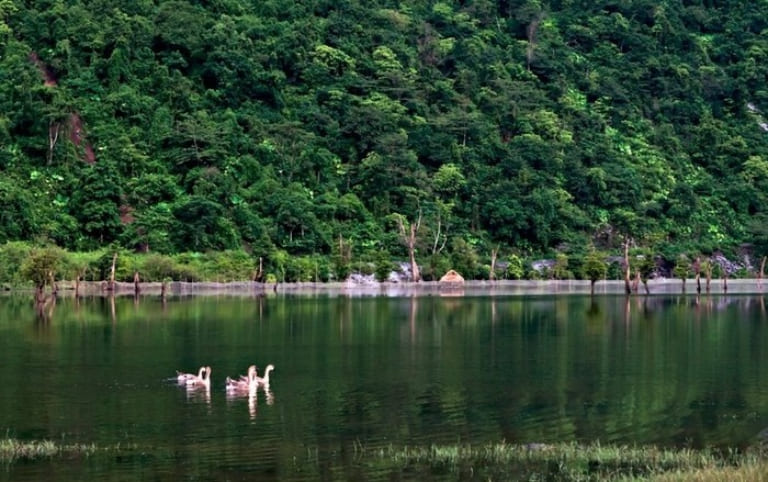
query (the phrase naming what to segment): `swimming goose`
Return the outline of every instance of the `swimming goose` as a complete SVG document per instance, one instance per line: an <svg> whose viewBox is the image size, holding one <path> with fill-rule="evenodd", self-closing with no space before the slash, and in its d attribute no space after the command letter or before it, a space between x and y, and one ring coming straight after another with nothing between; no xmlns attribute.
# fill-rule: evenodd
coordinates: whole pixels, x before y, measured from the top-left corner
<svg viewBox="0 0 768 482"><path fill-rule="evenodd" d="M264 374L264 377L260 377L256 376L255 379L258 385L261 385L268 389L270 383L269 376L270 376L270 372L275 369L274 365L270 364L266 367Z"/></svg>
<svg viewBox="0 0 768 482"><path fill-rule="evenodd" d="M210 376L212 371L210 366L206 366L204 371L203 376L196 376L192 379L187 379L186 384L187 388L204 388L208 390L210 389Z"/></svg>
<svg viewBox="0 0 768 482"><path fill-rule="evenodd" d="M257 376L256 365L252 365L248 367L247 376L242 376L236 380L229 377L226 378L226 390L230 392L255 392L258 385L256 381Z"/></svg>
<svg viewBox="0 0 768 482"><path fill-rule="evenodd" d="M197 375L190 373L185 373L177 371L177 382L180 384L186 384L190 380L201 379L205 376L206 366L200 367Z"/></svg>

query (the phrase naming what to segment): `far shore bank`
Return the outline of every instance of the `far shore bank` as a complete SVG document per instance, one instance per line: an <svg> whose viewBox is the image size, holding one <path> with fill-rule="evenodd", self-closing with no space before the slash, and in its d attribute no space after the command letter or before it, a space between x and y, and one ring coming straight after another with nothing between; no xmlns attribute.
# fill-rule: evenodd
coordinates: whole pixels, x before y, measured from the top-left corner
<svg viewBox="0 0 768 482"><path fill-rule="evenodd" d="M76 291L74 282L62 281L57 283L57 296L135 296L137 292L141 296L214 296L227 295L236 296L313 295L336 296L507 296L552 295L590 295L590 284L589 280L520 280L474 281L456 283L436 282L378 282L372 281L264 283L256 282L144 282L136 284L131 282L116 282L111 290L107 282L80 282ZM684 288L680 279L662 278L648 281L648 294L641 284L630 296L678 295L743 295L762 294L766 289L766 282L758 279L712 279L708 291L704 282L701 283L701 291L697 292L696 283L692 280L687 281ZM625 285L623 280L608 280L596 282L594 295L625 295ZM30 288L8 289L6 293L33 293Z"/></svg>

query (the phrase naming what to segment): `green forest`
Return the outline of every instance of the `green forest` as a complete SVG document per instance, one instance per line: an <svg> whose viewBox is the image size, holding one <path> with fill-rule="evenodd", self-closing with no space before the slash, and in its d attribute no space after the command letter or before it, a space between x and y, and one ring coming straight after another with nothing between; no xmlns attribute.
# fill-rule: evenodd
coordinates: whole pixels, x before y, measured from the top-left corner
<svg viewBox="0 0 768 482"><path fill-rule="evenodd" d="M307 0L292 2L272 0L0 0L0 256L10 279L29 251L61 249L87 277L103 276L114 252L121 252L122 277L131 276L139 264L159 270L155 278L205 279L205 265L236 264L233 275L281 281L341 279L361 266L385 267L413 256L427 281L454 267L467 278L488 278L492 259L509 264L498 277L527 277L531 271L524 261L540 257L580 259L594 252L620 257L624 244L673 263L719 252L732 259L747 251L758 261L768 250L768 2L735 0L441 0Z"/></svg>

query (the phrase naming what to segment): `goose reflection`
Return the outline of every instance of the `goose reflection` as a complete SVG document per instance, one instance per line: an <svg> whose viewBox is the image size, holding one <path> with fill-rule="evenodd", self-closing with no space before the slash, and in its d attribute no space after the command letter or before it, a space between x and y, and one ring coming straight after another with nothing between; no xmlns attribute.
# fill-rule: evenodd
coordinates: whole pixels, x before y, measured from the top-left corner
<svg viewBox="0 0 768 482"><path fill-rule="evenodd" d="M204 403L210 407L211 401L211 394L210 390L206 389L200 389L200 387L191 386L187 386L186 393L186 398L188 402L193 402Z"/></svg>
<svg viewBox="0 0 768 482"><path fill-rule="evenodd" d="M257 395L255 391L253 393L249 394L248 401L248 409L250 418L253 419L256 417L257 411Z"/></svg>
<svg viewBox="0 0 768 482"><path fill-rule="evenodd" d="M274 403L274 395L272 391L270 390L268 386L264 386L264 392L267 406L268 405L273 405Z"/></svg>

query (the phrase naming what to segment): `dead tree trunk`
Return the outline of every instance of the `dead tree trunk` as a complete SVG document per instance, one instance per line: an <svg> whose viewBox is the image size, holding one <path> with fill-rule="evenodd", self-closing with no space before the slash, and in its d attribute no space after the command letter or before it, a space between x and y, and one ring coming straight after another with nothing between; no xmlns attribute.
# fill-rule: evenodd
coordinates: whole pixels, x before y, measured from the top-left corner
<svg viewBox="0 0 768 482"><path fill-rule="evenodd" d="M257 270L253 272L252 281L257 282L261 282L263 277L263 258L259 256L259 265L258 270Z"/></svg>
<svg viewBox="0 0 768 482"><path fill-rule="evenodd" d="M497 246L496 248L492 249L491 254L491 264L490 268L489 279L490 281L494 281L496 276L495 275L495 270L499 247Z"/></svg>
<svg viewBox="0 0 768 482"><path fill-rule="evenodd" d="M137 297L140 293L140 281L139 272L135 270L134 277L134 293Z"/></svg>
<svg viewBox="0 0 768 482"><path fill-rule="evenodd" d="M108 286L108 290L113 291L114 291L115 285L116 264L118 256L118 255L117 251L113 256L112 264L111 265L110 278Z"/></svg>
<svg viewBox="0 0 768 482"><path fill-rule="evenodd" d="M44 304L46 300L45 289L45 284L43 283L41 284L37 284L35 290L35 295L34 297L36 306L40 307Z"/></svg>
<svg viewBox="0 0 768 482"><path fill-rule="evenodd" d="M692 267L694 271L695 275L695 279L697 287L697 293L700 294L701 292L701 270L700 257L697 257Z"/></svg>
<svg viewBox="0 0 768 482"><path fill-rule="evenodd" d="M49 144L47 156L47 164L49 165L53 162L53 157L54 149L59 137L60 130L61 124L58 122L50 121L49 125L49 129L48 136Z"/></svg>
<svg viewBox="0 0 768 482"><path fill-rule="evenodd" d="M624 270L625 292L627 295L631 294L630 277L630 267L628 251L629 249L629 240L626 240L624 244Z"/></svg>
<svg viewBox="0 0 768 482"><path fill-rule="evenodd" d="M416 243L418 230L421 220L421 214L420 212L416 223L411 223L406 229L406 223L403 217L398 217L398 224L402 241L407 248L411 267L412 281L417 282L421 280L419 268L415 256Z"/></svg>
<svg viewBox="0 0 768 482"><path fill-rule="evenodd" d="M58 286L55 280L55 277L53 271L49 271L48 274L52 292L51 293L54 298L57 296L58 292Z"/></svg>
<svg viewBox="0 0 768 482"><path fill-rule="evenodd" d="M761 263L760 271L758 275L758 286L761 291L762 291L762 280L764 276L764 271L767 257L764 256Z"/></svg>
<svg viewBox="0 0 768 482"><path fill-rule="evenodd" d="M711 260L708 260L707 264L706 265L706 280L705 289L707 294L711 293L710 292L710 288L712 276L712 265Z"/></svg>

